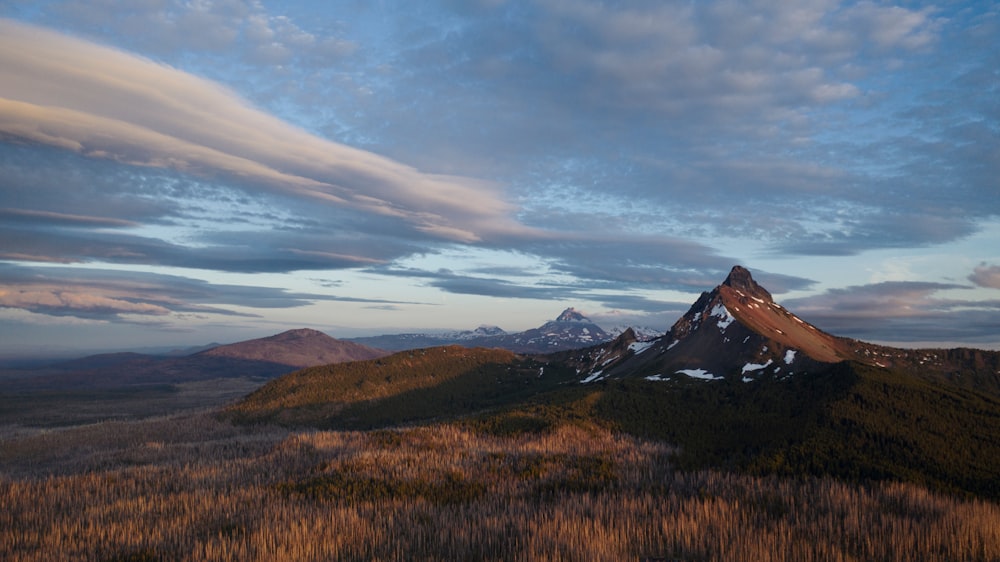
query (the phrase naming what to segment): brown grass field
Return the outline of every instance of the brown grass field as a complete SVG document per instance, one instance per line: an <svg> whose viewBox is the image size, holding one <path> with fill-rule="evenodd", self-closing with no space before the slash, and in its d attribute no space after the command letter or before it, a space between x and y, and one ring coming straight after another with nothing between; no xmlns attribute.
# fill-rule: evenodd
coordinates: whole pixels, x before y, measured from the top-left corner
<svg viewBox="0 0 1000 562"><path fill-rule="evenodd" d="M206 412L51 429L0 433L0 561L140 561L503 560L546 561L639 560L645 557L707 561L1000 561L1000 506L990 502L938 495L912 484L849 485L830 479L784 479L712 472L682 472L670 465L671 447L580 424L500 436L453 424L364 432L290 430L267 426L237 427Z"/></svg>

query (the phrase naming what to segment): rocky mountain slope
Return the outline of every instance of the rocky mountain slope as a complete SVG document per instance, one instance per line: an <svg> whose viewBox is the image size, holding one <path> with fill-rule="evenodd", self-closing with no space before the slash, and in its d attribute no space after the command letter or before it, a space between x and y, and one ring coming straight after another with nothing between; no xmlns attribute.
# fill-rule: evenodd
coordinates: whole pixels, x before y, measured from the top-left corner
<svg viewBox="0 0 1000 562"><path fill-rule="evenodd" d="M832 335L801 319L775 302L768 291L756 283L748 270L736 265L722 284L702 294L686 313L661 337L645 342L635 341L634 335L626 333L614 341L565 358L579 369L585 382L593 382L607 378L642 377L660 381L682 378L705 380L732 378L745 383L768 377L776 378L821 371L838 362L850 361L865 365L947 378L958 384L1000 393L1000 353L968 349L899 349Z"/></svg>

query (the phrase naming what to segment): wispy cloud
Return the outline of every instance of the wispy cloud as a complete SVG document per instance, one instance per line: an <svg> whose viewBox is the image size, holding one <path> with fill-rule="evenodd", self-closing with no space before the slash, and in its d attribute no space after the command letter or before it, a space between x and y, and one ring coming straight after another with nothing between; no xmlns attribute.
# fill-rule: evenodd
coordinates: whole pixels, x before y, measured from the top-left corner
<svg viewBox="0 0 1000 562"><path fill-rule="evenodd" d="M378 305L425 304L401 300L363 298L333 293L301 293L275 287L214 283L178 275L72 267L33 267L0 263L0 308L16 309L53 316L113 321L132 321L133 317L160 317L192 314L258 318L268 309L282 309L302 307L318 302L333 301Z"/></svg>
<svg viewBox="0 0 1000 562"><path fill-rule="evenodd" d="M994 265L987 265L985 263L975 268L973 273L969 276L969 280L979 286L989 288L1000 289L1000 266Z"/></svg>

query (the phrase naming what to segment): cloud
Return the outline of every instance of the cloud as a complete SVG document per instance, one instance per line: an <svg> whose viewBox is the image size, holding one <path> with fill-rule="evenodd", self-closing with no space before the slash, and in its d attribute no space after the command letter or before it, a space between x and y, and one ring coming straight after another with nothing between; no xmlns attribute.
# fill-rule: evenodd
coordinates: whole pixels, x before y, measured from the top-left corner
<svg viewBox="0 0 1000 562"><path fill-rule="evenodd" d="M55 147L87 156L130 165L173 170L203 178L219 177L243 186L304 200L321 207L333 207L398 220L416 235L432 239L471 242L500 233L525 230L510 217L515 207L503 200L495 188L482 181L422 172L386 158L316 137L251 107L228 89L189 74L123 52L9 20L0 20L0 132L6 139Z"/></svg>
<svg viewBox="0 0 1000 562"><path fill-rule="evenodd" d="M171 243L157 238L118 233L87 232L56 230L13 229L0 227L0 232L6 243L0 247L0 259L19 261L45 261L63 263L100 261L107 263L157 265L245 273L335 269L366 266L382 261L365 255L282 247L280 233L269 236L260 232L243 233L232 237L240 239L229 243L193 247Z"/></svg>
<svg viewBox="0 0 1000 562"><path fill-rule="evenodd" d="M996 334L1000 332L1000 300L970 300L937 298L936 294L941 291L969 289L968 286L942 283L894 281L829 290L820 295L786 300L783 305L797 315L829 333L866 340L903 343L946 342L963 342L997 345Z"/></svg>
<svg viewBox="0 0 1000 562"><path fill-rule="evenodd" d="M389 276L423 279L430 285L450 293L502 298L517 298L551 300L563 300L572 298L578 294L578 289L572 286L540 283L516 283L500 278L465 275L444 268L432 271L415 268L390 266L368 269L373 273Z"/></svg>
<svg viewBox="0 0 1000 562"><path fill-rule="evenodd" d="M257 317L256 313L234 311L231 307L260 310L302 307L321 301L359 302L378 305L415 304L407 301L361 298L328 294L300 293L272 287L213 283L176 275L80 268L46 267L42 268L0 264L0 308L17 309L50 316L69 317L116 322L131 322L140 317L164 317L188 314Z"/></svg>
<svg viewBox="0 0 1000 562"><path fill-rule="evenodd" d="M53 286L36 285L32 287L8 287L0 289L0 306L27 310L31 312L53 315L66 315L93 318L98 317L119 316L125 314L156 315L166 315L170 313L170 309L157 305L114 298L91 292L81 292Z"/></svg>
<svg viewBox="0 0 1000 562"><path fill-rule="evenodd" d="M332 35L318 35L302 28L286 16L268 14L260 2L239 0L192 2L177 0L123 4L110 0L70 0L55 6L53 10L56 22L70 23L93 34L109 34L129 38L132 47L161 54L195 49L212 53L238 53L239 58L255 64L285 65L324 58L327 64L331 64L354 52L357 46L349 40Z"/></svg>
<svg viewBox="0 0 1000 562"><path fill-rule="evenodd" d="M36 226L42 225L55 226L121 228L139 226L136 222L120 219L41 211L0 208L0 222L7 223L27 223Z"/></svg>
<svg viewBox="0 0 1000 562"><path fill-rule="evenodd" d="M1000 289L1000 266L992 265L988 265L984 263L980 266L976 267L973 273L969 276L969 280L981 287Z"/></svg>
<svg viewBox="0 0 1000 562"><path fill-rule="evenodd" d="M957 213L953 210L942 209L934 213L914 210L906 212L883 208L848 208L841 211L817 214L814 229L790 232L788 236L773 241L770 246L773 253L779 255L795 254L837 256L855 255L872 248L907 248L924 247L947 243L971 235L980 227L966 215Z"/></svg>
<svg viewBox="0 0 1000 562"><path fill-rule="evenodd" d="M381 101L374 126L393 152L415 162L456 162L472 171L507 177L524 200L523 222L540 226L548 216L577 212L584 203L604 203L594 218L609 216L637 232L647 227L650 216L670 229L658 232L683 237L694 228L711 236L745 236L772 243L779 252L813 255L851 255L877 248L918 246L950 242L974 232L994 211L975 203L990 186L995 138L991 139L989 89L947 85L960 68L976 69L977 81L987 83L993 67L988 53L997 42L964 34L969 17L921 7L820 1L796 3L672 2L631 2L626 5L585 0L542 0L446 14L400 13L398 24L420 39L399 46L383 90L373 94ZM422 126L430 115L440 124L433 139L425 139ZM939 129L950 123L963 123L979 132ZM407 91L406 102L397 105L392 92ZM540 198L541 190L553 190L562 197ZM915 110L926 113L917 119L900 114ZM934 98L954 100L944 107ZM916 92L900 84L917 84ZM890 220L879 220L889 208Z"/></svg>
<svg viewBox="0 0 1000 562"><path fill-rule="evenodd" d="M860 2L847 10L843 17L844 21L853 26L858 31L860 36L882 49L899 48L910 50L926 47L937 39L941 21L932 16L934 9L929 7L918 11L908 9L901 6L890 6L880 5L873 2Z"/></svg>

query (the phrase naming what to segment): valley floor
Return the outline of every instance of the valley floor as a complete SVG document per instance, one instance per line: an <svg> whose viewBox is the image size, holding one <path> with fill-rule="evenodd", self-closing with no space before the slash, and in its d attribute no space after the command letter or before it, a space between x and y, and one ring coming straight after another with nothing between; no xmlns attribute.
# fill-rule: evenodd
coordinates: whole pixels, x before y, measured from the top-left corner
<svg viewBox="0 0 1000 562"><path fill-rule="evenodd" d="M237 427L204 412L138 420L116 421L31 432L8 432L0 438L0 557L8 561L297 560L638 560L644 557L707 561L1000 560L1000 505L939 495L910 484L851 485L824 478L787 479L712 472L683 472L670 465L671 447L583 424L564 424L543 430L495 434L473 425L444 424L369 432L297 431L266 426Z"/></svg>

